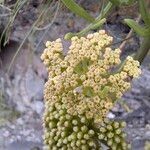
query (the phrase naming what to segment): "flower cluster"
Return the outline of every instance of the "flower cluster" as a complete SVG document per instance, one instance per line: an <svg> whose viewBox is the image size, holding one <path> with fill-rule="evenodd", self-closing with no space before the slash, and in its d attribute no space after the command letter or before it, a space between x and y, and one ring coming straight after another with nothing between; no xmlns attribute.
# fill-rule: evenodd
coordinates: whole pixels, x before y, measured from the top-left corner
<svg viewBox="0 0 150 150"><path fill-rule="evenodd" d="M106 121L107 114L113 106L117 99L121 97L130 87L130 80L140 74L139 63L131 57L127 57L123 67L118 71L121 62L120 57L120 49L116 49L112 50L109 46L112 42L113 38L106 34L104 30L101 30L93 34L88 34L87 37L73 37L71 40L71 44L68 52L66 56L63 53L63 46L60 38L52 42L48 41L46 44L46 48L42 54L41 58L46 66L49 74L48 79L45 85L44 95L46 110L45 108L44 123L45 132L44 136L44 140L49 149L55 150L60 149L66 149L71 150L75 149L84 150L95 150L100 149L98 138L103 144L103 142L113 149L128 149L124 139L124 134L122 130L124 124L113 121ZM95 126L99 124L99 129Z"/></svg>
<svg viewBox="0 0 150 150"><path fill-rule="evenodd" d="M54 103L56 104L51 104L50 102L46 102L46 109L44 117L44 123L45 129L44 140L48 150L59 150L57 149L68 150L100 150L99 146L96 142L95 137L97 137L97 133L91 128L92 126L92 120L88 120L85 116L81 115L82 116L71 116L71 115L67 113L66 109L65 109L63 104L60 102Z"/></svg>
<svg viewBox="0 0 150 150"><path fill-rule="evenodd" d="M71 40L71 45L69 48L68 54L65 57L63 54L63 48L62 44L61 39L56 39L58 40L52 42L48 41L46 44L46 48L43 53L41 57L44 63L47 67L49 74L49 79L45 86L45 90L44 94L45 100L55 102L60 100L64 103L68 113L72 115L81 115L85 114L89 119L94 118L94 122L101 122L108 112L112 107L115 101L123 95L130 87L130 78L136 77L140 74L139 63L131 57L127 57L126 62L124 66L120 72L116 73L112 73L115 68L121 63L120 56L120 49L112 50L109 46L112 42L112 38L106 34L104 30L100 30L99 32L92 34L87 35L87 37L80 37L82 38L74 37Z"/></svg>
<svg viewBox="0 0 150 150"><path fill-rule="evenodd" d="M102 122L99 128L98 139L100 140L104 140L109 147L111 147L112 150L125 150L130 149L130 145L126 143L125 139L126 135L123 131L122 129L126 126L125 122L123 122L111 121L105 118L103 122L103 124Z"/></svg>
<svg viewBox="0 0 150 150"><path fill-rule="evenodd" d="M124 138L126 135L122 130L122 128L126 125L122 122L111 121L107 119L104 119L103 123L101 123L99 127L98 127L93 124L93 120L89 119L85 116L83 115L73 116L67 113L67 111L64 106L61 102L51 103L47 100L46 105L44 117L44 126L45 128L44 141L47 146L45 146L45 150L56 150L60 149L65 150L102 150L101 142L96 141L98 140L98 139L106 142L107 146L112 148L112 150L127 150L129 145L125 142Z"/></svg>

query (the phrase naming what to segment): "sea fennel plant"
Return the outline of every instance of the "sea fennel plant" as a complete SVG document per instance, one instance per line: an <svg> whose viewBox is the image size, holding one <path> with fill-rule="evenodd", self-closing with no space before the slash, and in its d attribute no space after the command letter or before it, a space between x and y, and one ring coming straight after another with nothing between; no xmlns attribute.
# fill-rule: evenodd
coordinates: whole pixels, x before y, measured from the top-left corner
<svg viewBox="0 0 150 150"><path fill-rule="evenodd" d="M45 85L44 97L45 101L45 111L43 119L44 131L44 141L46 146L45 149L52 150L101 150L104 145L113 150L127 150L131 148L125 139L126 135L123 130L125 126L124 122L115 121L107 118L107 115L117 101L130 87L130 82L132 78L138 77L141 71L139 68L139 62L128 56L125 61L122 67L118 70L121 62L120 57L121 49L116 49L112 50L110 46L114 38L106 34L104 30L99 30L101 31L91 34L89 34L85 37L78 37L76 36L71 38L71 43L66 57L63 53L63 46L60 38L53 42L47 41L46 44L46 48L41 57L48 70L48 80Z"/></svg>

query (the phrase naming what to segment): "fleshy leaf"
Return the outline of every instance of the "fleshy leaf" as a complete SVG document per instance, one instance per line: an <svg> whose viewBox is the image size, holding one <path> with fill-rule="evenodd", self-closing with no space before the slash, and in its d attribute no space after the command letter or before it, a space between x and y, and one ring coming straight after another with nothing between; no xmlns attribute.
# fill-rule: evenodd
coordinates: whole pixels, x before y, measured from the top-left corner
<svg viewBox="0 0 150 150"><path fill-rule="evenodd" d="M95 20L90 14L75 2L73 1L75 0L61 0L66 6L66 7L79 16L90 22L94 22Z"/></svg>
<svg viewBox="0 0 150 150"><path fill-rule="evenodd" d="M150 36L150 27L146 28L147 27L141 27L137 22L132 19L126 19L124 20L127 25L131 28L138 34L141 36L146 37Z"/></svg>
<svg viewBox="0 0 150 150"><path fill-rule="evenodd" d="M142 18L146 25L150 26L150 13L149 13L145 3L144 0L139 0L140 13L141 13Z"/></svg>

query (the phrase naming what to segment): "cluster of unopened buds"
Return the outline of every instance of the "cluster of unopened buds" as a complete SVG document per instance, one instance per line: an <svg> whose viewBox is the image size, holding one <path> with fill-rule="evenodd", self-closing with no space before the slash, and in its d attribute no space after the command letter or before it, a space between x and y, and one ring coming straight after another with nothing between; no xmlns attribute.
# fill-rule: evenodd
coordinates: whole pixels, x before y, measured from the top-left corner
<svg viewBox="0 0 150 150"><path fill-rule="evenodd" d="M66 56L63 53L63 46L60 38L53 42L47 41L46 44L46 48L42 54L41 58L46 66L49 74L48 79L45 85L44 97L46 106L44 118L45 135L44 138L49 150L65 149L72 150L72 149L91 150L101 149L101 141L103 141L106 145L114 150L127 150L128 146L124 139L124 134L122 130L123 126L122 123L117 122L106 119L108 113L112 108L117 100L130 88L131 79L139 76L140 72L138 61L133 60L133 58L128 55L122 68L118 69L121 63L120 57L121 49L115 49L113 50L108 46L112 44L113 38L107 35L104 30L101 30L93 34L88 34L87 37L72 37L69 50ZM98 123L100 127L96 127Z"/></svg>

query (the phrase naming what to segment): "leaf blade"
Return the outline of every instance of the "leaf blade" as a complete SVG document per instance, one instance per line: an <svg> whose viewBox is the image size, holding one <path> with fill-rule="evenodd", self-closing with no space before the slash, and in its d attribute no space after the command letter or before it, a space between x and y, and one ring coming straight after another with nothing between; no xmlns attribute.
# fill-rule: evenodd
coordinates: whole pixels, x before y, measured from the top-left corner
<svg viewBox="0 0 150 150"><path fill-rule="evenodd" d="M125 23L131 28L138 34L141 36L146 37L150 36L150 26L149 28L141 27L137 22L132 19L124 19Z"/></svg>
<svg viewBox="0 0 150 150"><path fill-rule="evenodd" d="M150 13L149 13L144 1L145 0L139 0L139 7L142 18L145 23L145 24L150 26Z"/></svg>
<svg viewBox="0 0 150 150"><path fill-rule="evenodd" d="M73 1L75 0L61 0L64 4L66 7L79 16L90 22L94 22L95 20L89 13L75 2Z"/></svg>

